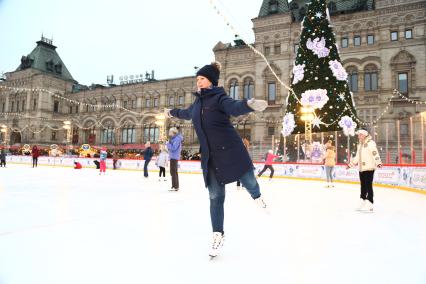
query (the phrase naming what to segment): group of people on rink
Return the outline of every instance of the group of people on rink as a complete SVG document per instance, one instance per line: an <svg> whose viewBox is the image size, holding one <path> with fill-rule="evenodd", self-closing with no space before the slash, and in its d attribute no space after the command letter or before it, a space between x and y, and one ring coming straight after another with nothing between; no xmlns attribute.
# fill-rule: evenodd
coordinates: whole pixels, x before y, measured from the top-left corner
<svg viewBox="0 0 426 284"><path fill-rule="evenodd" d="M254 99L235 100L226 95L225 90L218 85L220 66L217 62L200 68L196 74L197 90L194 94L195 98L194 103L186 109L166 109L165 113L170 117L175 117L181 119L191 120L200 142L201 150L201 163L205 185L208 189L210 198L210 215L213 232L213 240L210 254L211 258L217 256L224 242L224 230L223 226L224 218L225 185L236 181L244 186L255 201L262 208L267 208L266 203L261 194L259 185L254 174L254 168L246 147L229 120L230 116L239 116L255 111L263 111L267 106L267 101ZM355 157L350 161L347 167L358 167L361 186L361 202L358 210L373 212L373 185L374 171L383 166L375 143L366 129L361 129L357 132L359 143ZM334 147L330 140L326 145L326 150L324 158L327 180L327 187L333 187L333 169L336 163L336 156ZM270 172L270 180L274 174L273 162L278 156L274 154L273 150L269 150L265 158L264 168L257 174L259 178L268 168ZM239 161L239 166L235 167L235 161Z"/></svg>
<svg viewBox="0 0 426 284"><path fill-rule="evenodd" d="M273 178L274 174L273 164L275 159L279 158L271 148L266 155L264 167L256 176L254 166L248 152L249 143L247 139L242 139L230 121L231 116L240 116L256 111L264 111L268 105L265 100L253 99L236 100L227 95L223 87L218 86L220 71L220 64L215 62L198 69L196 76L196 90L193 103L187 109L165 109L164 113L170 118L174 117L180 119L191 120L200 143L201 165L205 187L208 189L210 203L209 207L213 238L209 255L213 258L217 256L225 240L224 219L225 185L236 182L238 187L243 186L250 195L257 206L268 212L267 203L261 193L258 180L266 171L270 170L269 180ZM372 213L374 200L373 185L374 171L381 167L382 163L375 143L367 130L360 128L357 132L359 143L355 157L348 163L347 168L358 168L361 187L360 206L356 209ZM183 137L175 127L169 130L169 140L164 144L160 146L160 153L155 162L159 170L159 181L166 180L166 168L170 166L171 184L170 191L179 191L178 162L181 157ZM331 141L326 144L326 150L323 157L327 180L327 187L334 187L333 180L333 170L336 163L336 153ZM145 145L144 154L144 177L148 177L148 166L153 157L154 153L149 142ZM106 170L107 151L106 147L102 147L100 152L99 167L99 175L105 174ZM33 167L37 167L37 160L40 153L35 145L32 152L33 160ZM1 150L0 155L1 165L5 164L5 153ZM81 164L76 164L76 168L81 168Z"/></svg>

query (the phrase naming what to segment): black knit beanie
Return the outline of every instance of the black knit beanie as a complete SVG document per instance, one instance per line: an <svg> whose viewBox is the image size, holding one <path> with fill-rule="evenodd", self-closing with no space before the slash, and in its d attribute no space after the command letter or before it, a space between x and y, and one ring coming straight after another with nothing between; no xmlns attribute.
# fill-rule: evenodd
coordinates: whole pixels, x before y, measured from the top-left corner
<svg viewBox="0 0 426 284"><path fill-rule="evenodd" d="M207 65L206 65L198 70L196 74L196 76L202 76L207 78L213 85L214 86L218 86L218 82L220 74L220 67L219 63L214 62L214 63Z"/></svg>

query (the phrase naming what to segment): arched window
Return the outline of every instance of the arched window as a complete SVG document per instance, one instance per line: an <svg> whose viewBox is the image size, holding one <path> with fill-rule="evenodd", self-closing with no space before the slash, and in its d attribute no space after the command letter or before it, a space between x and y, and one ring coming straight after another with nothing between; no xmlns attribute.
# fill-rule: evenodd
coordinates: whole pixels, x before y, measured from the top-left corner
<svg viewBox="0 0 426 284"><path fill-rule="evenodd" d="M252 79L251 78L247 78L244 82L244 98L246 99L250 99L254 97L254 83Z"/></svg>
<svg viewBox="0 0 426 284"><path fill-rule="evenodd" d="M84 131L84 143L89 144L95 144L96 136L96 131L95 124L96 123L92 122L85 126L86 129Z"/></svg>
<svg viewBox="0 0 426 284"><path fill-rule="evenodd" d="M375 65L370 65L366 67L364 71L364 90L367 91L377 91L378 87L378 71Z"/></svg>
<svg viewBox="0 0 426 284"><path fill-rule="evenodd" d="M104 126L105 127L102 131L101 143L104 144L113 144L115 143L114 126L112 122L110 121L104 124Z"/></svg>
<svg viewBox="0 0 426 284"><path fill-rule="evenodd" d="M232 79L229 86L229 96L234 99L238 99L239 95L238 94L239 89L237 80L236 79Z"/></svg>
<svg viewBox="0 0 426 284"><path fill-rule="evenodd" d="M350 67L347 72L348 74L348 80L349 88L351 92L358 92L358 72L356 68L354 67Z"/></svg>
<svg viewBox="0 0 426 284"><path fill-rule="evenodd" d="M125 125L121 132L121 140L122 144L132 144L136 143L136 133L135 126L133 125Z"/></svg>
<svg viewBox="0 0 426 284"><path fill-rule="evenodd" d="M159 141L159 129L157 125L154 124L156 123L152 123L144 127L144 141L146 142L151 141L149 142L155 143Z"/></svg>

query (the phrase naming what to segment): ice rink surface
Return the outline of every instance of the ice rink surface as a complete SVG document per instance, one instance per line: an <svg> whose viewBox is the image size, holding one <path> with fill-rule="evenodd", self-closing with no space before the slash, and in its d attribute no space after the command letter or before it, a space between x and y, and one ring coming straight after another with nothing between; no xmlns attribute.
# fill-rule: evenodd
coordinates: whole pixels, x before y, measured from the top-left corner
<svg viewBox="0 0 426 284"><path fill-rule="evenodd" d="M335 189L326 189L323 182L282 179L272 180L260 179L261 189L271 209L270 216L258 209L245 190L236 191L235 183L227 187L225 222L226 241L221 255L212 261L207 258L211 241L208 195L200 175L180 174L181 192L167 192L171 182L158 182L156 173L152 173L147 181L140 172L108 170L106 176L99 176L95 169L74 170L67 168L40 167L35 169L22 165L10 165L5 169L0 167L0 284L68 284L203 283L325 283L329 284L374 283L426 284L426 195L393 189L376 187L375 214L354 212L358 203L359 185L337 184Z"/></svg>

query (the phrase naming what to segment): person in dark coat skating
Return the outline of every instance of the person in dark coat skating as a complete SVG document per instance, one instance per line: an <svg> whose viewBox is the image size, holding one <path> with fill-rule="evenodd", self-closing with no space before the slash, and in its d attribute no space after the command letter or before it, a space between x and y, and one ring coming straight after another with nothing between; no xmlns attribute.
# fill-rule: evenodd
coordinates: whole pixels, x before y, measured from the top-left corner
<svg viewBox="0 0 426 284"><path fill-rule="evenodd" d="M240 180L257 204L266 209L266 204L261 196L260 189L254 174L252 161L243 142L230 121L230 116L239 116L255 111L262 111L268 106L266 101L253 99L247 100L235 100L228 96L223 87L218 87L220 68L219 63L213 63L198 70L196 79L198 91L194 94L195 100L189 108L183 109L164 110L169 117L176 117L180 119L192 120L196 132L201 146L201 162L205 184L209 191L210 201L210 212L213 231L213 243L210 256L215 258L224 241L224 232L223 228L224 216L225 185Z"/></svg>
<svg viewBox="0 0 426 284"><path fill-rule="evenodd" d="M38 166L38 159L40 155L40 151L36 145L34 145L32 149L32 154L33 168Z"/></svg>
<svg viewBox="0 0 426 284"><path fill-rule="evenodd" d="M0 152L0 167L4 167L2 166L6 167L6 153L4 149L1 149Z"/></svg>
<svg viewBox="0 0 426 284"><path fill-rule="evenodd" d="M148 166L153 156L153 151L151 147L150 141L149 141L145 144L144 157L144 177L147 178L148 178Z"/></svg>

